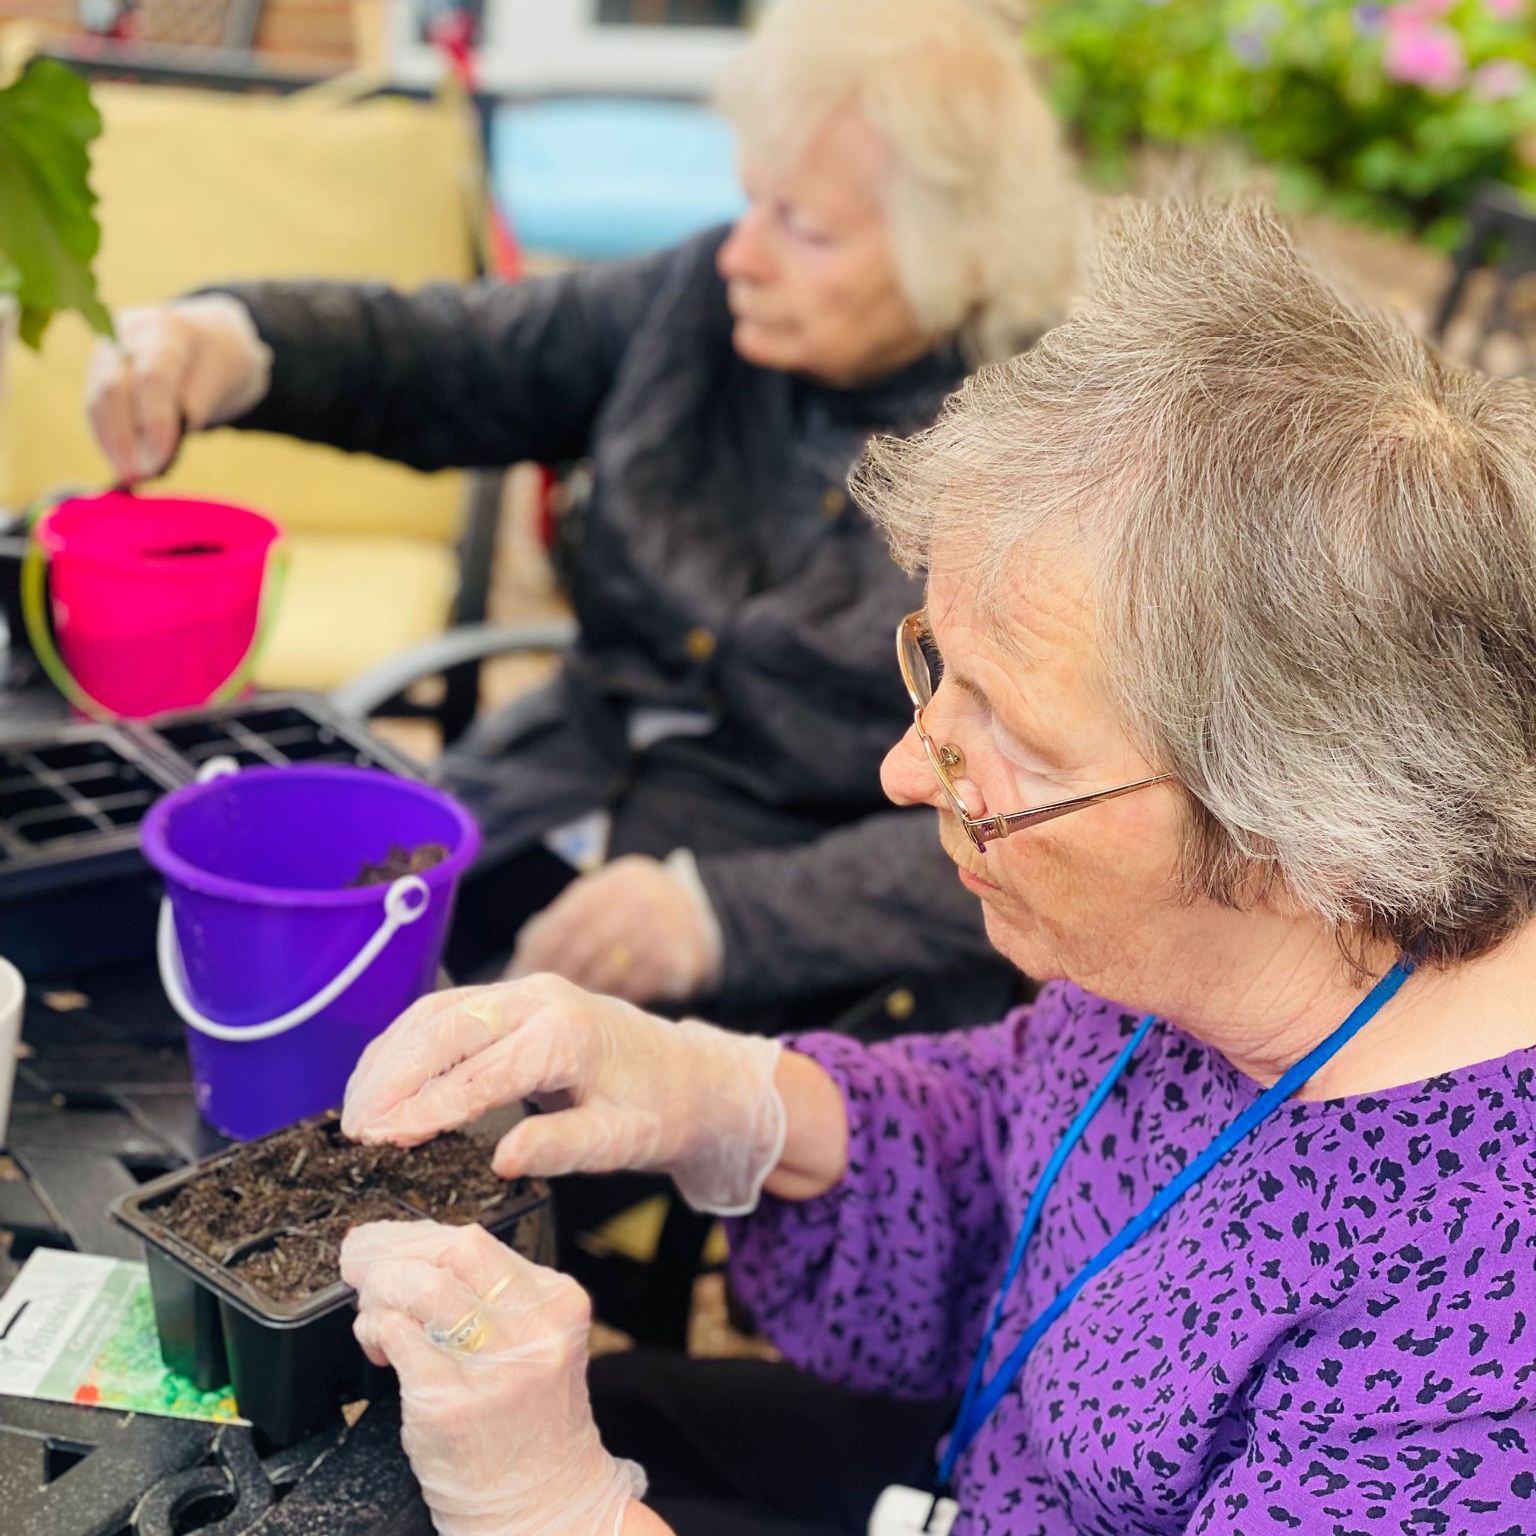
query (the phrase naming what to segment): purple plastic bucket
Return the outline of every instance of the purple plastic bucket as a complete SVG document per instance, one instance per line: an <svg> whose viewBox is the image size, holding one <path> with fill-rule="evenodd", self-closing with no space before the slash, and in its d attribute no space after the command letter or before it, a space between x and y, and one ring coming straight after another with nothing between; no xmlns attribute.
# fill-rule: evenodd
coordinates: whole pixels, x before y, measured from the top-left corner
<svg viewBox="0 0 1536 1536"><path fill-rule="evenodd" d="M416 999L433 988L458 880L479 850L479 832L471 816L445 793L374 769L319 765L244 770L176 790L154 805L142 824L143 853L165 878L168 903L161 920L161 966L168 993L188 1024L188 1046L198 1105L205 1119L226 1136L248 1140L339 1104L348 1078L366 1044ZM385 885L348 888L365 863L380 863L394 844L410 849L429 841L447 846L450 857L424 873ZM303 1012L361 960L360 973L310 1016L277 1029L285 1015Z"/></svg>

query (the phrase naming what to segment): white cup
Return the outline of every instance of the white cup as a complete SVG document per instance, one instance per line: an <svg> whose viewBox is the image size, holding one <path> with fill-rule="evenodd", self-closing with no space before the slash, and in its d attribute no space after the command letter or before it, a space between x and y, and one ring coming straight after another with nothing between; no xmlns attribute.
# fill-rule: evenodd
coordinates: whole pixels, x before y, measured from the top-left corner
<svg viewBox="0 0 1536 1536"><path fill-rule="evenodd" d="M0 957L0 1147L5 1147L9 1111L15 1075L25 992L25 984L19 971L7 961Z"/></svg>

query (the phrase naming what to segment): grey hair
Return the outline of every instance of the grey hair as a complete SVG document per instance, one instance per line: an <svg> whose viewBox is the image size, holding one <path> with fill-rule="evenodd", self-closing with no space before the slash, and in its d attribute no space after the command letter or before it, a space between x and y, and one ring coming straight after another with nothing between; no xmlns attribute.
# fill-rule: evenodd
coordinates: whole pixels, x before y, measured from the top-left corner
<svg viewBox="0 0 1536 1536"><path fill-rule="evenodd" d="M1281 224L1260 206L1128 205L1110 219L1086 305L1023 357L982 371L953 396L937 425L911 440L874 442L854 484L907 568L926 566L933 543L968 552L983 608L1005 629L1007 594L1047 546L1084 563L1106 680L1131 738L1187 791L1184 890L1242 907L1282 887L1357 950L1361 939L1390 941L1429 964L1447 964L1488 951L1536 912L1536 387L1460 369L1425 346L1398 321L1341 293L1301 256Z"/></svg>
<svg viewBox="0 0 1536 1536"><path fill-rule="evenodd" d="M935 334L958 334L975 362L1006 358L1062 315L1070 295L1080 217L1076 185L1054 120L1024 65L1017 33L1001 24L994 0L829 0L774 0L748 47L725 67L716 88L716 105L735 127L746 154L782 165L795 159L830 115L851 104L880 135L892 153L892 168L883 196L898 274L919 322Z"/></svg>

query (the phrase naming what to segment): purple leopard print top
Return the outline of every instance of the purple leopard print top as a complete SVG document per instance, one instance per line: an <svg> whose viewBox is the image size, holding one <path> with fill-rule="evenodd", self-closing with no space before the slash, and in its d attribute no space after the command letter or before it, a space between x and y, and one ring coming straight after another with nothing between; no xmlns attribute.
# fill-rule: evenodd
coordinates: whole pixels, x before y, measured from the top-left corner
<svg viewBox="0 0 1536 1536"><path fill-rule="evenodd" d="M1284 1107L1078 1297L1047 1335L958 1468L959 1533L1015 1536L1143 1533L1533 1536L1536 1515L1536 1048L1382 1093ZM821 1033L793 1040L839 1082L852 1124L849 1171L837 1188L811 1203L773 1201L733 1227L733 1280L769 1334L793 1362L855 1388L933 1397L960 1391L1022 1213L1047 1157L1138 1019L1069 985L1050 985L1034 1006L974 1032L902 1038L873 1048ZM1261 1090L1221 1057L1169 1025L1156 1025L1057 1180L993 1346L994 1365L1073 1273Z"/></svg>

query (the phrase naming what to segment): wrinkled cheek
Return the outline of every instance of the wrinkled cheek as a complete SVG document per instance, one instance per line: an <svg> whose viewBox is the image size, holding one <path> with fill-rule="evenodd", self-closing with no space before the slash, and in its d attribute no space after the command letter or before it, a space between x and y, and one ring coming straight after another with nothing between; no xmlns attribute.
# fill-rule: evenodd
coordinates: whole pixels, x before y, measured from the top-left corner
<svg viewBox="0 0 1536 1536"><path fill-rule="evenodd" d="M1131 807L1127 805L1104 841L1095 872L1102 883L1126 893L1138 893L1134 899L1150 903L1169 898L1177 885L1182 842L1178 831L1157 815L1154 807Z"/></svg>
<svg viewBox="0 0 1536 1536"><path fill-rule="evenodd" d="M999 919L1038 929L1042 927L1055 931L1079 921L1085 897L1089 895L1093 874L1081 868L1081 862L1046 838L1027 830L1010 840L1021 846L1008 850L1008 865L987 876L1001 885L1003 896L996 904ZM988 854L989 861L997 856L995 852Z"/></svg>

